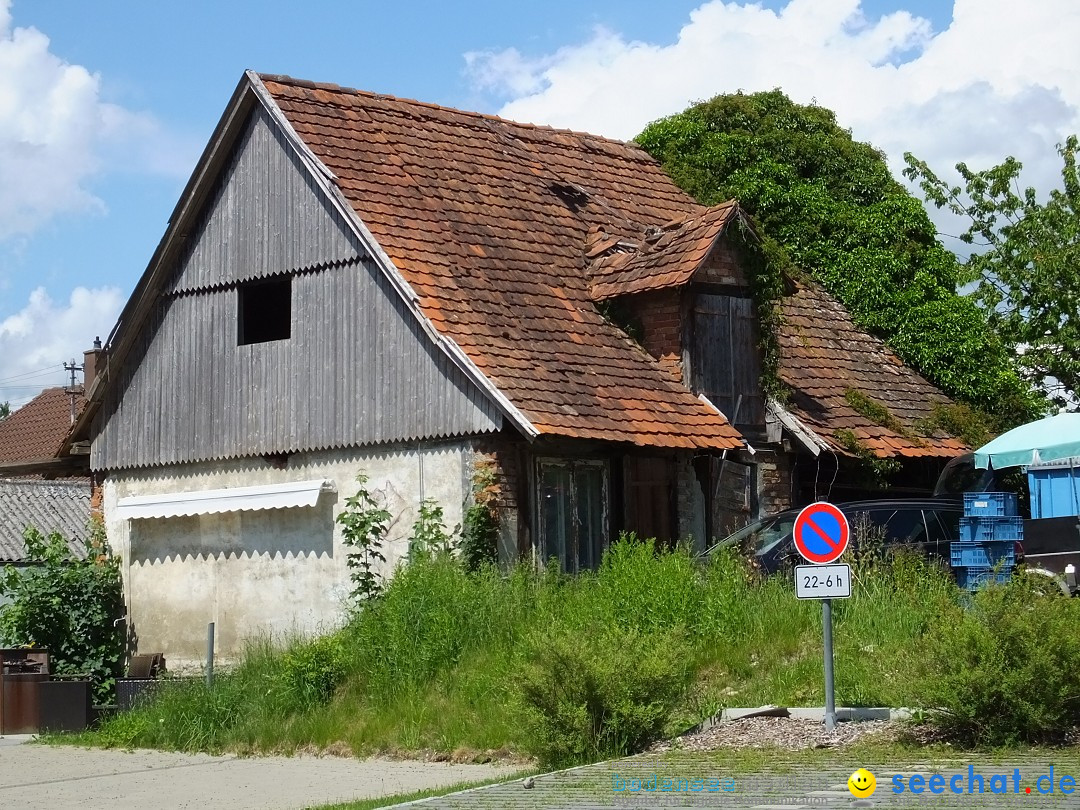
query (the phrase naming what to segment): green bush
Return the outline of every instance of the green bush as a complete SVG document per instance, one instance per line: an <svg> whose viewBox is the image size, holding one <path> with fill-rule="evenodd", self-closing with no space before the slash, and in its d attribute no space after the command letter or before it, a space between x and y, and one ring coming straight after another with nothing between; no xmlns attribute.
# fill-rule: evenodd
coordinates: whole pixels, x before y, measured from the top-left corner
<svg viewBox="0 0 1080 810"><path fill-rule="evenodd" d="M1018 575L1008 585L988 587L976 592L969 607L957 606L942 618L926 646L927 663L923 689L924 705L932 708L930 719L949 735L961 742L994 745L1022 742L1046 742L1061 738L1080 722L1080 601L1067 598L1038 577Z"/></svg>
<svg viewBox="0 0 1080 810"><path fill-rule="evenodd" d="M327 702L346 676L343 647L339 635L329 635L297 643L286 650L281 658L279 681L285 700L298 710Z"/></svg>
<svg viewBox="0 0 1080 810"><path fill-rule="evenodd" d="M64 538L56 531L46 536L34 528L25 530L26 557L32 564L22 569L6 566L0 574L0 596L10 601L0 609L0 643L9 646L31 645L49 650L51 670L56 674L87 674L93 684L95 700L111 704L116 677L121 673L126 641L123 628L114 621L124 615L123 593L118 559L112 555L105 540L104 529L98 523L91 526L87 558L82 560L73 557Z"/></svg>
<svg viewBox="0 0 1080 810"><path fill-rule="evenodd" d="M691 649L680 631L641 633L613 627L587 636L564 632L540 633L531 639L526 662L515 677L525 726L531 738L531 748L546 766L558 767L626 755L640 750L661 735L690 684L693 671Z"/></svg>
<svg viewBox="0 0 1080 810"><path fill-rule="evenodd" d="M674 553L658 548L653 540L640 541L632 534L625 534L604 553L596 579L593 602L608 614L605 618L625 628L648 632L679 627L689 627L694 620L700 581L699 571L690 555L683 550Z"/></svg>

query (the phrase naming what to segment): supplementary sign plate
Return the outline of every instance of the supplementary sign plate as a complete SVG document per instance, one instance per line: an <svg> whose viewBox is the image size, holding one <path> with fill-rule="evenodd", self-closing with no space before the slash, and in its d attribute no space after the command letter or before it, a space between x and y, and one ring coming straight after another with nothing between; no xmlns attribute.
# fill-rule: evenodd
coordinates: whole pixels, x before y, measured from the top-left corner
<svg viewBox="0 0 1080 810"><path fill-rule="evenodd" d="M850 566L846 564L832 564L830 565L813 565L799 566L795 568L797 597L802 599L849 598L851 593L851 583Z"/></svg>
<svg viewBox="0 0 1080 810"><path fill-rule="evenodd" d="M808 562L821 565L835 562L846 550L850 535L850 528L846 517L842 511L832 504L825 502L817 502L804 508L796 518L793 529L794 542L798 551Z"/></svg>

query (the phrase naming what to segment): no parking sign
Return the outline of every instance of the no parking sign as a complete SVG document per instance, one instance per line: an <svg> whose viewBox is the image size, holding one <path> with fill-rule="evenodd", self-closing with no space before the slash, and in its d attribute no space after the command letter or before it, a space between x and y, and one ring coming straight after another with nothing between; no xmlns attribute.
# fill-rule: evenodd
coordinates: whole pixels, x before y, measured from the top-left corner
<svg viewBox="0 0 1080 810"><path fill-rule="evenodd" d="M800 554L809 562L818 565L831 563L840 558L846 549L850 538L850 528L846 517L840 509L828 502L817 502L804 508L796 518L793 531L795 545Z"/></svg>

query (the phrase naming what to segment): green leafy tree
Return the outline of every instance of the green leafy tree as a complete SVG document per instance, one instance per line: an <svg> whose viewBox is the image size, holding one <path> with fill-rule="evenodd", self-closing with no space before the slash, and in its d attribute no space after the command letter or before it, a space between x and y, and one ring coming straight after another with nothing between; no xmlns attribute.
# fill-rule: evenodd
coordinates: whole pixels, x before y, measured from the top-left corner
<svg viewBox="0 0 1080 810"><path fill-rule="evenodd" d="M350 595L356 603L360 605L378 596L382 590L382 584L376 570L378 564L386 561L381 549L385 541L391 516L388 510L381 506L367 488L367 477L361 474L356 477L359 485L357 493L345 500L345 507L335 520L342 526L343 544L355 550L348 552L346 558L353 587Z"/></svg>
<svg viewBox="0 0 1080 810"><path fill-rule="evenodd" d="M1080 172L1076 163L1080 145L1075 134L1057 147L1063 161L1062 188L1053 190L1042 203L1033 187L1020 192L1019 181L1022 164L1011 156L994 168L976 172L963 163L955 165L965 186L949 186L922 161L906 152L906 177L918 181L928 201L964 218L970 225L959 238L977 248L966 261L964 281L979 283L974 296L984 310L991 326L1016 353L1024 374L1038 384L1053 376L1066 390L1055 398L1064 405L1080 384Z"/></svg>
<svg viewBox="0 0 1080 810"><path fill-rule="evenodd" d="M899 356L952 396L970 403L1010 423L1025 420L1039 408L1038 399L1014 369L1009 350L987 326L986 318L974 301L956 293L961 277L959 260L941 244L922 203L892 177L882 153L867 144L855 141L826 108L795 104L779 90L769 92L721 95L651 124L636 139L686 191L707 205L736 197L764 231L784 248L789 264L811 274L846 306L858 324L883 338Z"/></svg>
<svg viewBox="0 0 1080 810"><path fill-rule="evenodd" d="M0 575L0 596L9 602L0 609L0 643L11 646L31 645L49 650L51 671L61 674L88 674L94 686L96 700L110 704L115 680L121 673L126 641L124 627L117 620L125 614L119 559L110 552L101 524L98 520L92 525L87 557L81 560L73 555L66 540L56 531L46 536L32 526L25 531L26 558L31 564L19 570L8 564Z"/></svg>
<svg viewBox="0 0 1080 810"><path fill-rule="evenodd" d="M4 419L10 416L11 411L10 407L10 403L5 401L5 402L0 403L0 420Z"/></svg>
<svg viewBox="0 0 1080 810"><path fill-rule="evenodd" d="M455 550L454 538L460 527L455 526L453 530L447 531L443 508L433 499L424 499L420 505L409 541L409 559L413 560L430 556L434 554L446 554Z"/></svg>

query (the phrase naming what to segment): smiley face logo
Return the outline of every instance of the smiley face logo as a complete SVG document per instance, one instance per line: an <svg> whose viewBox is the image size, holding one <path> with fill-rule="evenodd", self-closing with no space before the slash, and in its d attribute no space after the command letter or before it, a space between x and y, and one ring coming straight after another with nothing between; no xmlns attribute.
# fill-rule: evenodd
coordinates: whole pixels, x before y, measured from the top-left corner
<svg viewBox="0 0 1080 810"><path fill-rule="evenodd" d="M876 779L872 773L864 768L861 768L851 774L847 783L849 790L854 797L859 798L867 798L873 795L876 789Z"/></svg>

